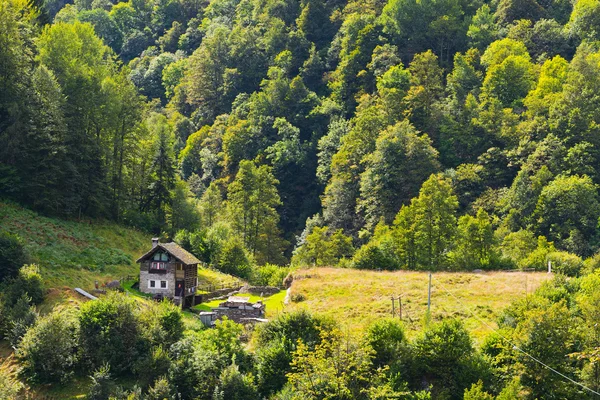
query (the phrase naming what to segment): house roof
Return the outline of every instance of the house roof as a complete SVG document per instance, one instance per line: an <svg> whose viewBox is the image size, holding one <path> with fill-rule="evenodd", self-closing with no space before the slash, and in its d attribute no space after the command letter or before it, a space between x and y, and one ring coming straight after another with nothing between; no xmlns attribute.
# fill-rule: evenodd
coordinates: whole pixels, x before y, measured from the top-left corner
<svg viewBox="0 0 600 400"><path fill-rule="evenodd" d="M158 243L157 246L153 248L149 251L140 257L136 262L140 262L143 261L153 254L159 249L163 250L175 257L185 264L189 265L194 264L198 264L202 262L192 254L173 241L169 243Z"/></svg>

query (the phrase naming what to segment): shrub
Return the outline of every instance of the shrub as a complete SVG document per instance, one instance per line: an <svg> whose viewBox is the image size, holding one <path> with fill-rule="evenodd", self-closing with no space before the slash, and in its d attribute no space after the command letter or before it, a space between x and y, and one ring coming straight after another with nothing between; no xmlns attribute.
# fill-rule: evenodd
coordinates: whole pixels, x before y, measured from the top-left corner
<svg viewBox="0 0 600 400"><path fill-rule="evenodd" d="M321 340L321 333L331 331L335 325L332 320L318 316L312 315L305 311L299 311L282 314L275 319L256 327L253 339L260 350L257 355L258 360L256 368L261 395L265 395L279 391L287 381L286 374L291 371L290 365L292 358L292 354L297 348L299 341L305 344L312 350Z"/></svg>
<svg viewBox="0 0 600 400"><path fill-rule="evenodd" d="M182 399L210 399L213 394L220 373L223 367L221 355L216 351L199 347L195 336L191 336L183 339L175 344L171 348L171 352L173 356L173 361L170 366L168 377L169 381L175 390L180 394Z"/></svg>
<svg viewBox="0 0 600 400"><path fill-rule="evenodd" d="M134 370L135 370L137 376L140 377L140 384L146 387L159 378L166 375L168 372L172 361L168 352L161 346L157 346L150 351L150 354L142 358L136 362Z"/></svg>
<svg viewBox="0 0 600 400"><path fill-rule="evenodd" d="M70 377L77 362L77 346L79 333L77 321L69 311L56 311L39 319L34 326L25 333L17 349L16 354L22 365L21 375L29 381L35 383L64 382Z"/></svg>
<svg viewBox="0 0 600 400"><path fill-rule="evenodd" d="M415 366L421 377L426 379L433 385L432 392L434 398L462 398L462 394L466 388L488 373L478 354L474 350L470 336L460 321L452 319L433 325L424 331L423 335L414 342Z"/></svg>
<svg viewBox="0 0 600 400"><path fill-rule="evenodd" d="M95 371L91 377L91 382L89 390L87 397L88 400L107 400L116 389L115 385L110 374L110 366L106 364Z"/></svg>
<svg viewBox="0 0 600 400"><path fill-rule="evenodd" d="M254 285L261 286L271 286L280 287L283 285L283 281L290 271L288 268L282 267L276 265L270 264L265 264L264 266L258 267L253 270L251 281Z"/></svg>
<svg viewBox="0 0 600 400"><path fill-rule="evenodd" d="M30 304L30 299L24 294L10 310L7 310L9 315L6 333L5 336L9 341L13 347L16 347L29 328L34 325L38 316L34 308Z"/></svg>
<svg viewBox="0 0 600 400"><path fill-rule="evenodd" d="M221 396L221 398L229 400L254 400L258 398L257 389L251 374L243 374L239 371L239 367L234 363L223 370L219 378L219 382L215 392L216 396Z"/></svg>
<svg viewBox="0 0 600 400"><path fill-rule="evenodd" d="M225 318L216 322L213 329L206 330L201 333L201 346L216 352L227 362L236 359L239 365L245 366L248 357L244 346L241 341L241 337L243 333L243 329L242 325L238 324L231 320Z"/></svg>
<svg viewBox="0 0 600 400"><path fill-rule="evenodd" d="M585 260L584 263L584 267L585 269L584 274L589 274L596 271L596 270L600 269L600 253L596 253L591 257Z"/></svg>
<svg viewBox="0 0 600 400"><path fill-rule="evenodd" d="M361 269L378 270L376 269L394 270L398 269L399 265L397 260L393 253L370 241L369 243L361 247L355 254L353 258L353 266L357 269Z"/></svg>
<svg viewBox="0 0 600 400"><path fill-rule="evenodd" d="M140 312L140 321L143 325L142 334L153 346L160 346L169 347L174 343L181 339L184 329L182 310L169 301L166 300L159 303L153 303Z"/></svg>
<svg viewBox="0 0 600 400"><path fill-rule="evenodd" d="M0 232L0 283L6 280L17 276L20 268L27 263L28 258L20 239L17 235L14 235L7 232Z"/></svg>
<svg viewBox="0 0 600 400"><path fill-rule="evenodd" d="M221 253L219 263L219 271L245 279L250 278L252 270L251 267L251 262L242 244L237 240L231 240L224 244Z"/></svg>
<svg viewBox="0 0 600 400"><path fill-rule="evenodd" d="M79 318L81 332L80 341L82 358L91 368L98 368L107 363L113 371L119 373L129 371L137 358L140 335L139 322L135 312L135 302L120 294L113 293L98 300L85 303L81 308Z"/></svg>
<svg viewBox="0 0 600 400"><path fill-rule="evenodd" d="M295 303L301 302L305 300L306 300L306 298L303 294L299 293L295 293L291 295L291 301Z"/></svg>
<svg viewBox="0 0 600 400"><path fill-rule="evenodd" d="M556 251L547 254L546 259L546 263L551 262L553 272L561 273L568 276L578 276L583 268L584 264L582 259L578 256L567 252L560 251Z"/></svg>
<svg viewBox="0 0 600 400"><path fill-rule="evenodd" d="M405 357L408 353L407 345L403 327L400 321L397 319L388 318L379 320L370 325L366 331L365 340L368 345L372 348L374 352L373 363L375 367L384 367L386 364L392 367L397 363L403 362Z"/></svg>
<svg viewBox="0 0 600 400"><path fill-rule="evenodd" d="M175 400L175 396L171 395L171 390L169 382L166 377L162 377L155 381L154 385L149 389L146 399L149 400Z"/></svg>
<svg viewBox="0 0 600 400"><path fill-rule="evenodd" d="M483 383L480 379L477 383L472 385L469 389L465 389L464 396L464 400L494 400L494 396L488 393L483 390Z"/></svg>
<svg viewBox="0 0 600 400"><path fill-rule="evenodd" d="M256 353L256 358L255 367L257 378L258 386L261 396L267 397L274 393L279 391L283 387L287 381L285 373L290 368L291 356L285 348L283 341L274 340L266 345L259 347Z"/></svg>
<svg viewBox="0 0 600 400"><path fill-rule="evenodd" d="M27 296L32 304L40 304L44 298L43 282L37 266L33 265L22 266L17 276L6 281L0 286L0 292L7 306L11 307L23 296Z"/></svg>

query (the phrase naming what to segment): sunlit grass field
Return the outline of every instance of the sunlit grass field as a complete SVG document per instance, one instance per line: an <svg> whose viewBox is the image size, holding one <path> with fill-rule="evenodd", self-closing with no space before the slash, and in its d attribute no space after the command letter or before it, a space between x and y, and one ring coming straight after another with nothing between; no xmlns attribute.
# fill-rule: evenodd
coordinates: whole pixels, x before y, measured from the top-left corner
<svg viewBox="0 0 600 400"><path fill-rule="evenodd" d="M428 273L410 271L384 272L327 268L296 270L292 290L292 295L302 295L306 299L287 305L286 310L304 309L333 317L344 329L349 331L362 330L373 320L392 315L392 297L402 296L402 318L410 335L422 328L427 312L428 284ZM497 327L496 320L500 312L513 301L532 293L542 282L550 277L547 273L503 272L475 273L461 273L439 272L432 275L431 320L435 321L448 317L456 317L462 320L475 339L479 341ZM398 300L395 301L396 315L398 319Z"/></svg>

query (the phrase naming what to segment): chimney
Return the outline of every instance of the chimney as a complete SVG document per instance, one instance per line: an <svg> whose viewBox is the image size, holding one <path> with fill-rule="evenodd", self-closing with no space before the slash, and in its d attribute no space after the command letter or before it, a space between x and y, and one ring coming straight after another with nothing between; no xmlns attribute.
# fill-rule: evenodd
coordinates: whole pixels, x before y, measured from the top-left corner
<svg viewBox="0 0 600 400"><path fill-rule="evenodd" d="M154 248L158 246L159 242L159 238L152 238L152 248Z"/></svg>

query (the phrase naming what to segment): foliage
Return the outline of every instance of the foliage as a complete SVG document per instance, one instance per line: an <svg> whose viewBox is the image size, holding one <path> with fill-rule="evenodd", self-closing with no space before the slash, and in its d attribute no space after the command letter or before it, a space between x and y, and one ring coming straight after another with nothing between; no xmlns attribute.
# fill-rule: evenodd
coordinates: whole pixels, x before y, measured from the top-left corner
<svg viewBox="0 0 600 400"><path fill-rule="evenodd" d="M397 238L398 251L402 264L411 269L423 269L436 270L446 267L446 255L455 234L456 226L456 219L455 212L458 206L458 201L452 190L449 180L440 174L431 176L423 185L418 198L412 199L411 204L401 208L394 221L394 233Z"/></svg>
<svg viewBox="0 0 600 400"><path fill-rule="evenodd" d="M461 323L457 320L445 320L426 329L422 336L414 343L415 362L419 369L420 373L430 377L430 381L433 386L432 391L437 394L448 396L452 398L461 398L463 394L458 392L457 388L463 388L474 382L477 377L485 376L488 372L484 360L480 359L473 348L471 339Z"/></svg>
<svg viewBox="0 0 600 400"><path fill-rule="evenodd" d="M92 400L101 400L108 399L114 390L115 389L115 385L110 373L110 367L106 364L95 370L91 377L91 382L89 391L86 397Z"/></svg>
<svg viewBox="0 0 600 400"><path fill-rule="evenodd" d="M79 358L78 353L78 342L80 335L78 320L69 311L55 311L49 315L39 318L33 327L26 332L19 344L16 354L22 365L21 375L30 382L39 383L64 382L73 374Z"/></svg>
<svg viewBox="0 0 600 400"><path fill-rule="evenodd" d="M82 307L78 317L79 319L80 333L79 337L80 355L83 362L93 368L100 368L105 365L116 373L131 371L134 362L139 353L139 344L140 328L133 301L120 295L112 294L97 301L85 303Z"/></svg>
<svg viewBox="0 0 600 400"><path fill-rule="evenodd" d="M21 241L18 236L5 232L0 232L0 264L1 268L0 283L18 275L19 270L27 261L27 257Z"/></svg>
<svg viewBox="0 0 600 400"><path fill-rule="evenodd" d="M312 351L301 341L294 353L291 365L292 371L288 375L288 380L294 390L304 394L309 399L335 398L340 399L365 399L364 388L368 387L371 367L370 351L368 347L354 347L349 343L345 343L339 332L321 332L321 341Z"/></svg>
<svg viewBox="0 0 600 400"><path fill-rule="evenodd" d="M259 167L254 163L249 161L240 163L240 168L233 183L228 188L228 210L233 222L232 226L252 255L260 262L278 262L280 255L281 242L277 235L278 231L277 225L279 221L279 216L275 208L280 204L280 199L275 186L278 182L273 176L270 168L265 165Z"/></svg>
<svg viewBox="0 0 600 400"><path fill-rule="evenodd" d="M353 250L352 239L344 234L341 228L332 233L327 226L321 227L315 226L305 239L303 244L295 251L292 261L293 265L308 265L321 266L336 265L341 259L352 255Z"/></svg>

